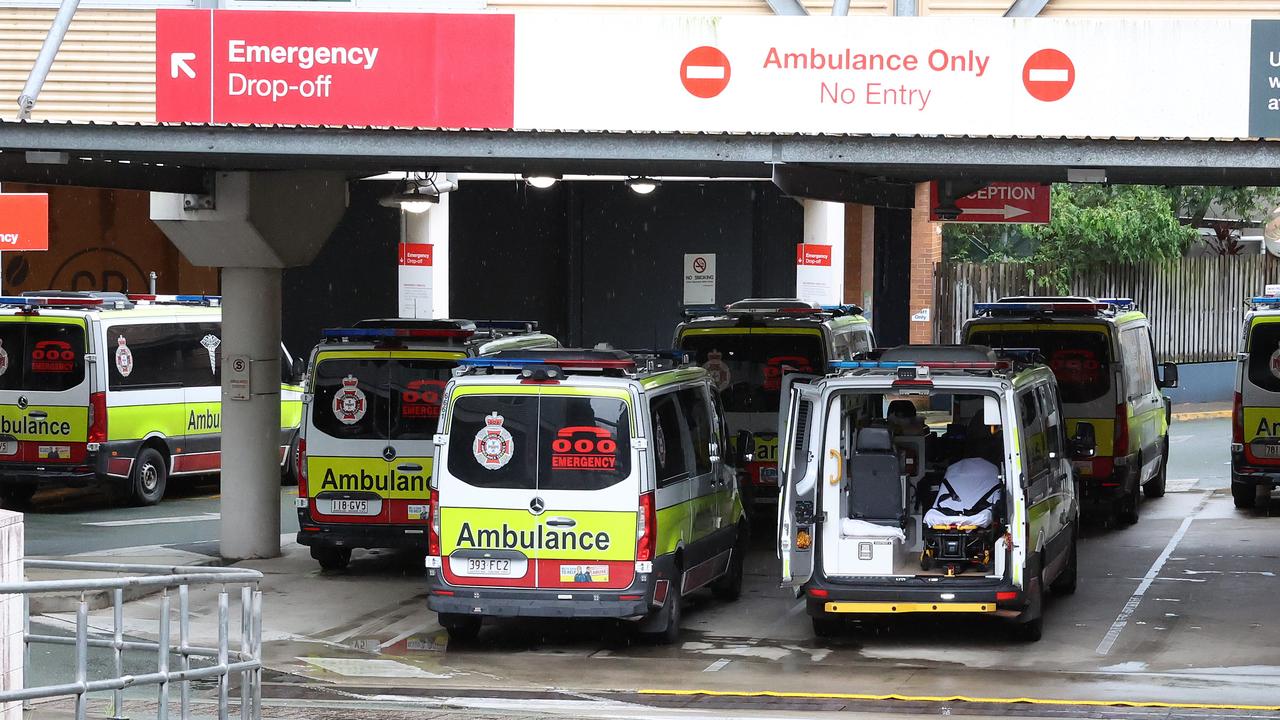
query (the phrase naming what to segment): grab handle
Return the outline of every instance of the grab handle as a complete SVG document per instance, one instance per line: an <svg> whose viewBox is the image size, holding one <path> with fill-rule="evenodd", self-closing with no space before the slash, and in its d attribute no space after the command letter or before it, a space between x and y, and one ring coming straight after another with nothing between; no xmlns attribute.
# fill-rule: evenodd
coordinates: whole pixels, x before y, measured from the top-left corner
<svg viewBox="0 0 1280 720"><path fill-rule="evenodd" d="M834 476L828 476L829 483L834 486L839 484L843 478L843 460L842 455L839 450L833 448L828 450L828 456L830 460L834 462L836 470Z"/></svg>

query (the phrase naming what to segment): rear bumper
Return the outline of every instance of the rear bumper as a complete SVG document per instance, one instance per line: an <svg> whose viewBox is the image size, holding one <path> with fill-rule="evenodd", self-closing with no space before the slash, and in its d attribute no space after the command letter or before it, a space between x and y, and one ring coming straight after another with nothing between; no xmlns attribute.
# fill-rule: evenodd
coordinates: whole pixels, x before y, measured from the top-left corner
<svg viewBox="0 0 1280 720"><path fill-rule="evenodd" d="M41 488L68 487L83 487L95 484L106 478L105 468L99 469L97 457L91 455L82 463L57 465L32 463L0 463L0 486L10 485L35 486Z"/></svg>
<svg viewBox="0 0 1280 720"><path fill-rule="evenodd" d="M1249 463L1246 460L1243 446L1233 443L1231 450L1231 480L1233 484L1240 485L1280 487L1280 466L1267 466Z"/></svg>
<svg viewBox="0 0 1280 720"><path fill-rule="evenodd" d="M804 587L807 613L814 617L843 617L921 613L949 613L982 614L1004 617L1015 617L1028 607L1029 598L1024 590L1004 581L929 582L920 580L903 583L868 583L864 585L836 583L816 578Z"/></svg>
<svg viewBox="0 0 1280 720"><path fill-rule="evenodd" d="M411 526L376 524L363 525L330 523L318 524L299 512L300 530L297 535L297 542L302 545L316 547L419 549L425 551L427 547L426 527L422 526Z"/></svg>
<svg viewBox="0 0 1280 720"><path fill-rule="evenodd" d="M1139 475L1138 454L1113 459L1111 473L1105 475L1097 476L1077 474L1075 476L1079 484L1082 505L1095 505L1108 504L1132 492L1139 491L1136 485Z"/></svg>

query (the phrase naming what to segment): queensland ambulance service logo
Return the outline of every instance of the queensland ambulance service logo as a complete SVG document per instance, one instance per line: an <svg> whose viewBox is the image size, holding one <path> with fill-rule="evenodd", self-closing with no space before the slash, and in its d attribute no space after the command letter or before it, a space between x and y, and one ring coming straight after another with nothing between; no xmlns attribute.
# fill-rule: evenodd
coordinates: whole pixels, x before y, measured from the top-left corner
<svg viewBox="0 0 1280 720"><path fill-rule="evenodd" d="M0 339L0 377L6 373L9 366L9 357L7 352L3 347L3 341Z"/></svg>
<svg viewBox="0 0 1280 720"><path fill-rule="evenodd" d="M703 366L719 390L724 390L728 388L731 381L731 377L729 368L722 358L722 353L717 350L711 350L707 356L707 360Z"/></svg>
<svg viewBox="0 0 1280 720"><path fill-rule="evenodd" d="M117 370L122 377L128 377L132 372L134 368L134 360L131 350L127 347L125 338L122 334L117 340L118 344L114 354L114 363Z"/></svg>
<svg viewBox="0 0 1280 720"><path fill-rule="evenodd" d="M514 452L514 445L512 436L503 426L505 419L495 411L485 418L485 426L476 433L473 445L473 453L478 463L483 467L490 470L496 470L505 466L510 460Z"/></svg>
<svg viewBox="0 0 1280 720"><path fill-rule="evenodd" d="M1280 379L1280 346L1271 355L1269 361L1268 366L1272 375Z"/></svg>
<svg viewBox="0 0 1280 720"><path fill-rule="evenodd" d="M211 374L216 374L216 351L220 344L220 340L216 335L208 334L201 339L200 344L207 350L211 369Z"/></svg>
<svg viewBox="0 0 1280 720"><path fill-rule="evenodd" d="M334 396L332 406L335 417L345 425L353 425L361 421L367 411L368 405L366 396L358 386L359 381L355 376L350 374L342 380L342 387Z"/></svg>

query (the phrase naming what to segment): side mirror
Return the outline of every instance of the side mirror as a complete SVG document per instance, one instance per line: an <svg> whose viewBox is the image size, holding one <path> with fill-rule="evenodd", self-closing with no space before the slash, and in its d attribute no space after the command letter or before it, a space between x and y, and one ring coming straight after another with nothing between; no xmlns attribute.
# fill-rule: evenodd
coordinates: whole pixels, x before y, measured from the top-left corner
<svg viewBox="0 0 1280 720"><path fill-rule="evenodd" d="M736 445L734 455L735 465L742 466L754 460L755 441L755 437L752 432L745 430L741 430L737 433L736 440Z"/></svg>
<svg viewBox="0 0 1280 720"><path fill-rule="evenodd" d="M1092 424L1085 422L1078 422L1075 434L1069 441L1070 451L1073 459L1089 459L1094 457L1096 452L1096 440L1095 429Z"/></svg>
<svg viewBox="0 0 1280 720"><path fill-rule="evenodd" d="M1178 368L1177 364L1170 362L1162 363L1162 369L1160 385L1161 388L1176 388L1179 386L1178 373Z"/></svg>
<svg viewBox="0 0 1280 720"><path fill-rule="evenodd" d="M305 375L307 365L306 360L300 357L295 357L292 362L291 371L292 377L295 383L298 383L302 381Z"/></svg>

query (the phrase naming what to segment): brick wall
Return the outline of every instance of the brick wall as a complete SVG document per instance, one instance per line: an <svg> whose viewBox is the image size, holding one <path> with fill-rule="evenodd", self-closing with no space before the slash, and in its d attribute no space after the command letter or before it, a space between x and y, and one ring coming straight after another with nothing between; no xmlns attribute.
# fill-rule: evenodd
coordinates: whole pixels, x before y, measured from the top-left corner
<svg viewBox="0 0 1280 720"><path fill-rule="evenodd" d="M917 184L915 207L912 211L911 229L910 312L913 318L910 324L910 343L930 343L934 341L934 326L936 311L934 307L934 267L941 260L942 248L941 226L929 221L930 196L928 183ZM926 310L928 314L928 321L920 321L913 319Z"/></svg>

